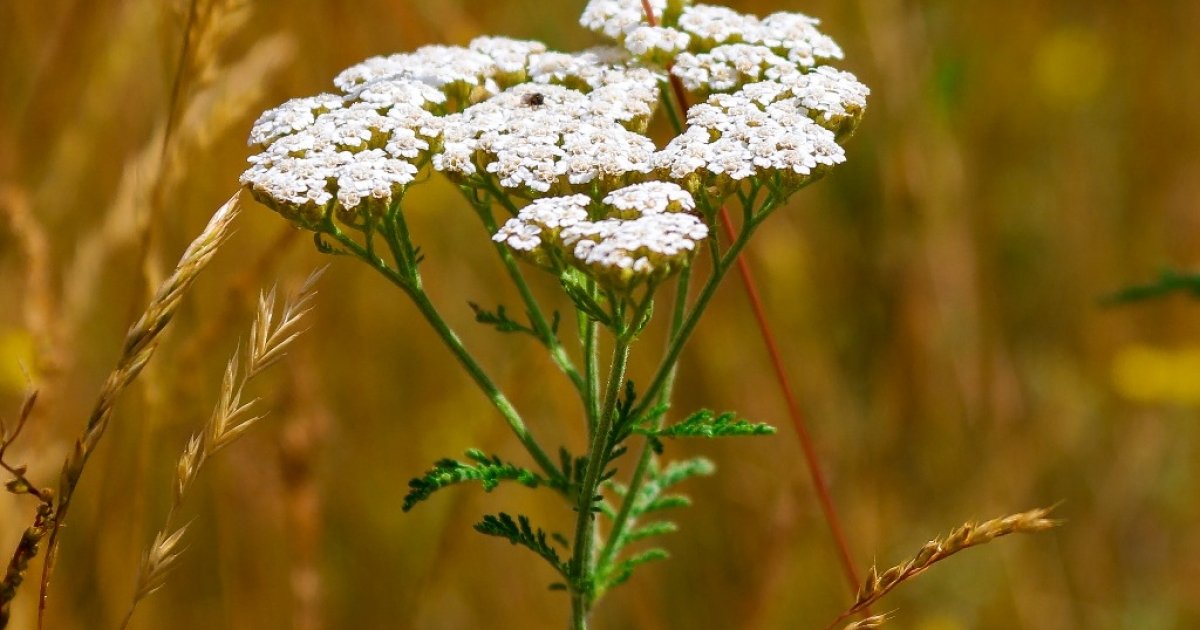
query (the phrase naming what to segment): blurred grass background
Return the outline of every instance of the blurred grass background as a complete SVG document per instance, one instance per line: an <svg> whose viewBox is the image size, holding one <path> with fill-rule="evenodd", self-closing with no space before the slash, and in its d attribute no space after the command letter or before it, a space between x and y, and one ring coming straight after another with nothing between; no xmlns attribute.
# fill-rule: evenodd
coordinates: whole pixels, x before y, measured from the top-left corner
<svg viewBox="0 0 1200 630"><path fill-rule="evenodd" d="M1062 501L1060 531L988 545L940 566L884 601L899 629L1200 628L1200 357L1200 303L1184 298L1106 309L1097 298L1168 268L1200 265L1200 39L1200 4L1186 0L966 3L941 0L729 1L744 11L800 10L817 16L848 53L844 64L874 90L866 120L849 147L849 161L774 217L748 251L814 431L859 565L898 563L927 539L965 521ZM491 34L540 39L567 51L596 43L574 23L583 1L264 0L209 37L208 66L193 68L174 115L170 104L187 15L186 4L137 0L0 2L0 296L0 411L12 419L29 376L43 392L37 418L9 457L49 486L153 281L233 188L244 165L246 132L259 112L286 99L328 90L337 71L368 56ZM525 553L469 530L482 511L521 510L562 529L570 516L551 497L519 489L446 491L408 515L398 509L408 480L437 458L474 446L516 457L516 443L399 294L359 263L338 258L324 279L309 334L259 390L272 415L208 469L190 502L191 547L168 585L139 608L136 628L558 628L565 623L568 599L545 588L553 576ZM600 607L597 628L821 628L850 600L741 288L731 281L684 358L677 406L734 409L781 427L775 438L673 447L714 458L719 475L689 484L696 506L676 514L683 530L666 541L674 559L645 569ZM255 292L277 280L292 287L324 259L272 213L250 203L237 234L196 286L149 373L123 404L81 487L51 592L48 628L114 628L129 603L139 555L163 517L175 457L211 408L224 361L249 326ZM472 323L466 300L496 304L499 274L483 234L447 185L414 191L406 213L429 256L428 281L434 297L548 443L580 440L565 382L530 342L493 335ZM0 548L6 559L31 517L31 500L0 496ZM12 627L30 629L36 578L25 587Z"/></svg>

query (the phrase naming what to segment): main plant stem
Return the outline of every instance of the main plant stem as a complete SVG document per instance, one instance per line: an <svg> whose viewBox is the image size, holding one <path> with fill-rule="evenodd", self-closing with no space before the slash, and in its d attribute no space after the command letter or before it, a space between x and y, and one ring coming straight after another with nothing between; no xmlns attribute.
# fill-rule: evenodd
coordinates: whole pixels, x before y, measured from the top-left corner
<svg viewBox="0 0 1200 630"><path fill-rule="evenodd" d="M623 383L628 362L630 342L622 335L617 335L604 400L597 423L590 439L584 478L578 493L576 508L577 518L571 565L573 577L571 586L572 608L572 630L587 630L587 617L593 601L595 565L594 551L595 501L604 466L618 398Z"/></svg>

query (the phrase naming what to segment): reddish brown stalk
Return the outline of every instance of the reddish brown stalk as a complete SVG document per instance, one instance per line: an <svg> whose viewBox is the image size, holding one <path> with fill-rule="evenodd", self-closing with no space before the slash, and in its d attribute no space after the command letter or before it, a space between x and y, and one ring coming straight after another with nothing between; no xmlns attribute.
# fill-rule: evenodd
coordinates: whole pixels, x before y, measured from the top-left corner
<svg viewBox="0 0 1200 630"><path fill-rule="evenodd" d="M736 262L742 282L772 363L776 380L785 399L790 417L803 450L807 467L825 519L835 543L844 574L853 593L857 591L861 583L826 480L819 464L817 451L806 421L793 390L775 336L767 318L764 306L747 262L740 254ZM684 118L689 105L685 89L677 76L669 74L669 80L678 105ZM727 209L722 206L719 213L725 234L732 242L737 235ZM649 0L642 0L642 6L650 26L657 26L657 21ZM870 615L869 610L863 609L865 615Z"/></svg>

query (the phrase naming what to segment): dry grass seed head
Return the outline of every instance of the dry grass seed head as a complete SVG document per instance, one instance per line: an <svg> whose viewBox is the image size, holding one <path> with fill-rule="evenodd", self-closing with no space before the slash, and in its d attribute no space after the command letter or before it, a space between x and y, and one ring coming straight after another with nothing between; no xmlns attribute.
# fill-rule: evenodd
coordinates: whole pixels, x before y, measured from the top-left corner
<svg viewBox="0 0 1200 630"><path fill-rule="evenodd" d="M911 558L900 564L889 568L880 574L875 566L870 567L857 595L855 604L828 627L833 628L842 620L867 609L900 584L924 572L938 562L966 549L989 542L997 538L1017 533L1034 533L1044 531L1058 526L1060 521L1047 517L1054 508L1040 508L978 523L968 521L943 538L929 541Z"/></svg>

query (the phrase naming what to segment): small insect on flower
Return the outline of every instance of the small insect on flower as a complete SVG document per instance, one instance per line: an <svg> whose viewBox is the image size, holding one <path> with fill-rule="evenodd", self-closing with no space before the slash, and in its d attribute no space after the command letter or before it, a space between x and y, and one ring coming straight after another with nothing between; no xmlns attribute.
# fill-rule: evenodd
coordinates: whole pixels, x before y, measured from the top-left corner
<svg viewBox="0 0 1200 630"><path fill-rule="evenodd" d="M523 96L522 101L525 105L532 107L537 107L543 105L545 102L545 97L542 93L536 92L532 92Z"/></svg>

